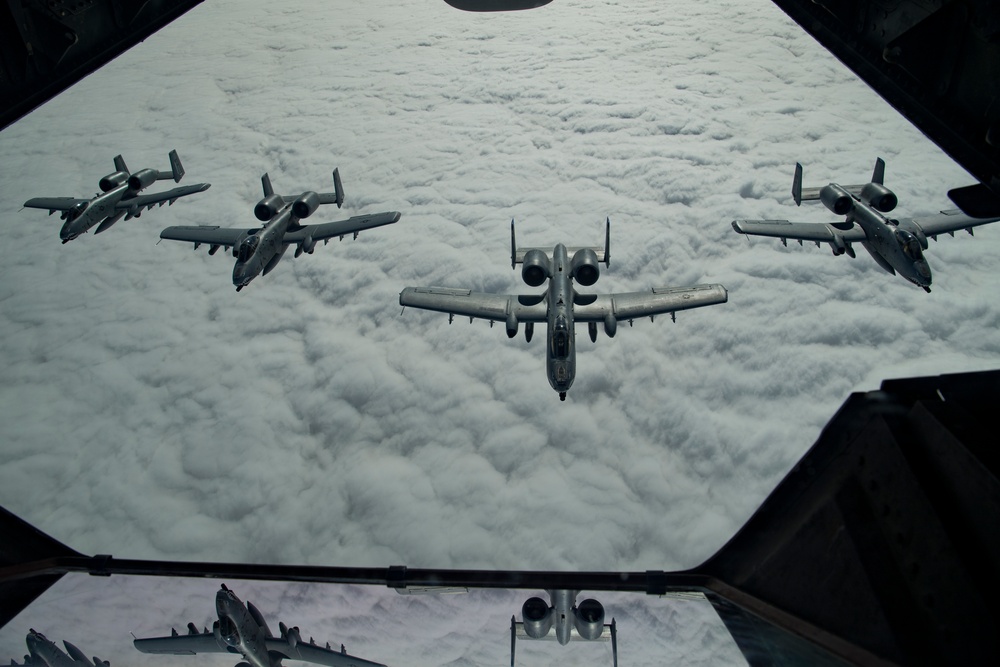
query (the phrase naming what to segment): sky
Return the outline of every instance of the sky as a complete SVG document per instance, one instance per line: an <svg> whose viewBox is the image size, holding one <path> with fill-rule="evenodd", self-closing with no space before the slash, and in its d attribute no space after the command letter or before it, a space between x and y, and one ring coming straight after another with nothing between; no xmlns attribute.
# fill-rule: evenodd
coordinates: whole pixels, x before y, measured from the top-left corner
<svg viewBox="0 0 1000 667"><path fill-rule="evenodd" d="M511 14L471 15L432 0L378 0L369 3L211 0L0 133L0 236L8 252L0 269L0 350L5 361L0 390L0 504L80 552L140 558L409 567L592 570L682 569L704 562L743 524L805 451L850 392L875 389L884 378L1000 368L1000 230L989 226L932 244L927 254L935 280L931 294L881 270L863 251L853 260L819 248L737 236L729 223L736 218L832 221L820 204L796 208L789 194L794 163L803 163L805 185L865 182L880 155L901 217L952 208L945 192L973 179L766 0L660 4L653 0L557 0L544 8ZM729 303L620 327L616 338L578 336L577 380L563 404L545 380L543 338L507 340L502 327L398 307L403 287L437 285L503 293L534 293L509 266L509 220L523 245L600 245L605 217L611 220L612 262L589 292L618 292L719 282L729 289ZM330 189L332 168L339 166L346 194L343 210L320 208L310 222L398 209L401 221L282 263L237 295L231 283L233 257L157 238L163 226L193 224L251 227L264 171L281 194ZM188 171L183 183L211 182L210 190L61 246L58 217L20 207L30 196L91 196L120 152L131 169L164 168L175 147ZM724 630L705 603L715 633L672 630L683 662L719 654ZM0 648L20 656L26 631L13 622Z"/></svg>

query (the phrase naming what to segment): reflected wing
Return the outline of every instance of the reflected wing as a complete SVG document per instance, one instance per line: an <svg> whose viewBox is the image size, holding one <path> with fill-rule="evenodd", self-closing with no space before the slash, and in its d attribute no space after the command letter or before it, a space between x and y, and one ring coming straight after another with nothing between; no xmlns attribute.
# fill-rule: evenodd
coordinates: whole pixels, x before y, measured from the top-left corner
<svg viewBox="0 0 1000 667"><path fill-rule="evenodd" d="M164 229L160 234L161 239L193 242L196 246L203 243L227 248L235 246L243 237L257 229L224 228L217 226L172 226Z"/></svg>
<svg viewBox="0 0 1000 667"><path fill-rule="evenodd" d="M328 643L326 648L311 644L298 642L293 648L286 639L269 638L265 640L268 651L274 657L279 657L283 659L296 660L333 667L387 667L382 664L367 660L330 648Z"/></svg>
<svg viewBox="0 0 1000 667"><path fill-rule="evenodd" d="M783 240L792 239L801 241L824 242L834 242L837 237L848 243L864 241L868 238L861 227L853 223L819 223L792 222L781 220L735 220L731 223L735 231L742 234L775 237Z"/></svg>
<svg viewBox="0 0 1000 667"><path fill-rule="evenodd" d="M400 305L494 321L505 321L508 314L512 314L521 322L542 322L546 320L547 306L544 296L526 295L505 295L473 292L469 290L438 287L417 288L407 287L400 294L399 301Z"/></svg>
<svg viewBox="0 0 1000 667"><path fill-rule="evenodd" d="M953 232L964 229L970 231L973 227L998 221L1000 217L982 218L976 218L965 215L957 209L943 211L937 215L915 218L909 221L918 227L928 237L935 237L940 234Z"/></svg>
<svg viewBox="0 0 1000 667"><path fill-rule="evenodd" d="M326 223L305 225L295 230L286 233L283 242L287 244L300 243L311 237L313 241L323 240L352 234L356 236L361 231L397 222L402 214L398 212L385 212L351 217L346 220Z"/></svg>
<svg viewBox="0 0 1000 667"><path fill-rule="evenodd" d="M64 211L74 207L82 203L88 203L90 200L68 197L44 197L40 198L33 198L25 202L23 206L33 208L46 209L52 212L57 210Z"/></svg>
<svg viewBox="0 0 1000 667"><path fill-rule="evenodd" d="M207 190L211 185L207 183L201 183L192 185L174 188L163 192L139 195L131 198L120 200L116 205L116 210L136 211L143 208L149 209L158 204L162 206L165 203L173 204L179 198Z"/></svg>
<svg viewBox="0 0 1000 667"><path fill-rule="evenodd" d="M144 638L136 638L133 643L136 649L144 653L185 655L193 655L199 653L220 652L224 653L228 650L218 642L214 633L184 634L175 634L166 637Z"/></svg>
<svg viewBox="0 0 1000 667"><path fill-rule="evenodd" d="M639 292L603 295L575 295L574 317L576 321L596 322L603 321L609 313L617 320L630 320L642 317L668 313L728 302L728 291L720 284L707 284L688 287L675 287L655 288L648 292Z"/></svg>

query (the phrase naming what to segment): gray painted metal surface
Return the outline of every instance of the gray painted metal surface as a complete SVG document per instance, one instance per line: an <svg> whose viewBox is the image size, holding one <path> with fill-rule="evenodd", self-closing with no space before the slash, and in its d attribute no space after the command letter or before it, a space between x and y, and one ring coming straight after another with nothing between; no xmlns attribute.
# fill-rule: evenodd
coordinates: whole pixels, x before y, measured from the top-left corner
<svg viewBox="0 0 1000 667"><path fill-rule="evenodd" d="M298 627L288 627L283 623L279 624L280 636L275 637L258 609L250 603L245 604L223 583L216 595L216 610L219 620L213 624L213 629L199 632L194 624L188 623L188 634L180 634L173 630L170 637L136 638L132 644L142 653L181 655L218 652L239 654L253 667L280 667L282 659L296 660L334 667L386 667L381 664L350 655L342 644L339 650L332 648L328 642L325 647L317 646L311 638L309 642L302 641Z"/></svg>
<svg viewBox="0 0 1000 667"><path fill-rule="evenodd" d="M822 187L802 189L802 165L796 165L792 194L797 204L810 200L820 200L834 213L845 216L844 222L826 223L791 222L783 220L734 220L731 225L739 234L778 237L787 247L787 240L809 241L818 245L828 242L834 255L856 256L852 243L861 243L880 267L892 274L900 276L929 292L932 281L931 270L923 254L928 246L927 238L936 240L939 235L965 229L971 236L973 227L998 221L1000 217L978 218L971 217L956 209L932 215L901 219L890 218L885 215L895 208L897 197L883 183L885 163L877 158L871 182L863 185L842 186L834 183Z"/></svg>
<svg viewBox="0 0 1000 667"><path fill-rule="evenodd" d="M207 190L211 184L200 183L151 194L139 194L157 180L172 179L179 183L185 172L176 150L169 152L170 171L162 171L146 168L133 173L129 171L121 155L114 157L115 171L99 180L99 186L102 192L90 199L81 199L69 197L43 197L29 199L23 206L31 208L49 209L49 215L61 210L61 218L64 222L59 234L64 244L97 226L95 234L103 233L121 219L139 218L142 212L156 206L171 205L179 198Z"/></svg>
<svg viewBox="0 0 1000 667"><path fill-rule="evenodd" d="M609 338L615 336L618 322L664 314L726 302L728 298L727 290L719 284L657 288L650 291L601 295L580 293L574 288L574 281L591 286L599 277L598 262L610 263L610 221L606 222L605 248L555 246L550 249L517 247L512 220L511 267L522 264L522 277L529 286L538 287L547 280L548 288L544 294L514 295L482 293L443 287L407 287L399 294L400 305L464 316L505 323L508 338L516 336L520 323L524 323L526 339L530 341L535 323L547 323L546 372L550 384L563 401L575 378L575 322L587 322L591 339L596 342L597 323L602 323Z"/></svg>
<svg viewBox="0 0 1000 667"><path fill-rule="evenodd" d="M262 177L263 197L254 208L254 215L264 224L258 228L224 228L217 226L172 226L163 230L159 238L191 242L196 249L203 244L209 245L209 254L214 255L220 248L231 249L236 261L233 272L233 283L239 292L260 274L266 275L275 267L290 246L296 245L295 258L303 253L312 254L318 241L326 243L332 238L341 238L349 234L356 238L361 231L398 222L400 212L387 212L355 216L346 220L317 224L304 225L299 222L310 216L321 205L336 204L339 208L345 199L338 169L333 170L335 191L331 193L303 192L297 195L275 195L267 172Z"/></svg>

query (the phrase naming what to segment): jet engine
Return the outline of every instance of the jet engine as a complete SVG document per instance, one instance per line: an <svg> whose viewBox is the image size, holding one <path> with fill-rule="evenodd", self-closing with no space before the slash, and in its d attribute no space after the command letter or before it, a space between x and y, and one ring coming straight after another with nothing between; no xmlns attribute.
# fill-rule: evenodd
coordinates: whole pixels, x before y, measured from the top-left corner
<svg viewBox="0 0 1000 667"><path fill-rule="evenodd" d="M315 192L310 191L302 194L292 205L293 214L300 219L308 218L318 207L320 203L319 195Z"/></svg>
<svg viewBox="0 0 1000 667"><path fill-rule="evenodd" d="M596 253L591 248L580 248L574 255L571 262L571 276L580 284L586 286L592 285L598 280L600 273L598 261Z"/></svg>
<svg viewBox="0 0 1000 667"><path fill-rule="evenodd" d="M543 284L551 275L550 266L548 258L543 251L536 249L532 249L527 251L523 259L522 278L526 284L533 287L537 287Z"/></svg>
<svg viewBox="0 0 1000 667"><path fill-rule="evenodd" d="M517 335L518 329L518 321L516 317L513 313L507 314L506 323L506 332L509 338L513 338Z"/></svg>
<svg viewBox="0 0 1000 667"><path fill-rule="evenodd" d="M143 169L132 174L128 179L128 186L130 190L137 192L151 185L157 180L158 172L152 169Z"/></svg>
<svg viewBox="0 0 1000 667"><path fill-rule="evenodd" d="M823 204L830 210L838 215L847 215L853 206L853 198L848 192L838 185L832 183L820 189L820 198Z"/></svg>
<svg viewBox="0 0 1000 667"><path fill-rule="evenodd" d="M544 600L538 597L532 597L525 601L522 607L522 618L524 630L528 636L536 639L541 638L547 635L552 627L553 619L552 610Z"/></svg>
<svg viewBox="0 0 1000 667"><path fill-rule="evenodd" d="M284 206L284 202L281 196L273 194L262 199L254 208L254 214L257 219L263 222L271 220Z"/></svg>
<svg viewBox="0 0 1000 667"><path fill-rule="evenodd" d="M102 192L108 192L117 187L127 182L129 178L128 174L122 171L118 171L103 177L99 182L99 186Z"/></svg>
<svg viewBox="0 0 1000 667"><path fill-rule="evenodd" d="M599 638L603 632L604 618L604 609L599 601L592 599L585 599L574 611L575 625L581 637L588 640L593 640Z"/></svg>
<svg viewBox="0 0 1000 667"><path fill-rule="evenodd" d="M884 213L892 211L896 206L898 202L896 195L882 184L871 182L862 187L861 198L877 210Z"/></svg>

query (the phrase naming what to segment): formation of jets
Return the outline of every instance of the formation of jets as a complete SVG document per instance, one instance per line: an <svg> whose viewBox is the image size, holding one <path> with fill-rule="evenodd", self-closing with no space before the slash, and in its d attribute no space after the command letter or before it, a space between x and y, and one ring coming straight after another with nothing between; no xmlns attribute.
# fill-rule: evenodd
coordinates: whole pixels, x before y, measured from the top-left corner
<svg viewBox="0 0 1000 667"><path fill-rule="evenodd" d="M591 341L596 342L600 325L609 338L615 336L619 323L668 313L675 320L677 311L724 303L729 299L726 288L718 284L653 288L647 292L595 294L578 291L576 286L591 287L600 277L600 264L610 266L610 219L606 220L604 246L568 247L560 243L547 247L517 247L513 220L511 224L511 266L522 265L521 277L529 287L537 288L548 282L545 292L524 294L492 294L449 286L404 288L399 296L399 305L448 313L450 323L456 315L504 323L508 337L514 338L523 323L526 342L532 339L535 324L546 325L546 374L550 385L564 401L576 375L576 323L586 323ZM792 191L794 202L818 200L844 220L827 223L790 222L785 220L733 220L732 227L739 234L777 237L787 246L787 239L829 244L834 254L855 257L854 244L860 243L883 270L900 276L929 292L933 276L923 252L931 239L963 229L972 234L975 226L996 222L999 218L972 218L955 209L928 216L896 219L886 216L896 208L897 196L884 185L885 162L879 157L868 184L843 186L833 182L821 187L802 188L802 165L796 165ZM262 177L263 196L253 208L260 227L226 228L215 225L171 226L162 230L159 238L207 245L210 256L223 247L236 259L231 279L238 293L259 275L268 275L292 245L295 257L313 253L317 243L396 223L402 215L394 211L354 216L345 220L312 224L302 223L324 205L343 206L344 192L338 168L333 170L333 192L320 193L310 190L291 195L276 195L267 172ZM65 243L96 227L95 234L103 232L120 220L138 217L142 211L209 189L207 182L144 195L141 192L156 181L171 178L178 183L185 174L176 150L169 152L170 171L146 169L130 173L120 154L113 159L116 171L99 180L101 192L93 198L47 197L29 199L24 206L62 212L61 240Z"/></svg>

